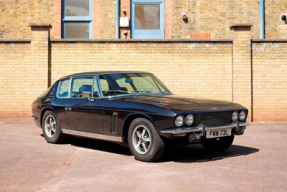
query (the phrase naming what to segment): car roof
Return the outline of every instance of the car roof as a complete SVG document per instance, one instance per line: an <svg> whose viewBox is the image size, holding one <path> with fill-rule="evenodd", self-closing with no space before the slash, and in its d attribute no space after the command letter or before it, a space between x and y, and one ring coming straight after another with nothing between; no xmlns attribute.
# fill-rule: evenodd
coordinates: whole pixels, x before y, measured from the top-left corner
<svg viewBox="0 0 287 192"><path fill-rule="evenodd" d="M77 73L65 76L59 79L60 80L65 79L70 77L81 76L92 76L104 74L111 74L126 73L148 73L150 72L136 71L98 71L94 72L89 72Z"/></svg>

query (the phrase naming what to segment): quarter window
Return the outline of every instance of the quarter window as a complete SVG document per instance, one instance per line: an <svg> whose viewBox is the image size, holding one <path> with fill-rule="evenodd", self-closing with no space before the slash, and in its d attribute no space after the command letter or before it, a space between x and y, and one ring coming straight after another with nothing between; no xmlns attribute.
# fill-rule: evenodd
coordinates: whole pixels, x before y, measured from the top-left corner
<svg viewBox="0 0 287 192"><path fill-rule="evenodd" d="M62 14L63 12L62 19L62 38L92 38L93 36L92 25L93 21L92 0L62 0Z"/></svg>
<svg viewBox="0 0 287 192"><path fill-rule="evenodd" d="M67 80L60 81L58 92L57 97L62 98L68 98L69 94L70 79L65 79Z"/></svg>

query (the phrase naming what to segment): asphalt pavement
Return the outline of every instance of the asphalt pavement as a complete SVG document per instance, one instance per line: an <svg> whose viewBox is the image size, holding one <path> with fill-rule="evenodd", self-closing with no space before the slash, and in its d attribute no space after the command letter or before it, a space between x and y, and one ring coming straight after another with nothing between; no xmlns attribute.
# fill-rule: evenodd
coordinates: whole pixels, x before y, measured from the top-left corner
<svg viewBox="0 0 287 192"><path fill-rule="evenodd" d="M47 144L42 135L42 131L31 122L18 122L0 121L0 191L19 191L23 192L28 191L49 192L58 191L63 192L67 191L71 192L100 191L216 191L266 191L287 192L287 123L254 123L248 128L243 136L236 136L232 147L225 152L214 154L208 153L199 145L195 145L171 149L160 162L152 163L139 162L135 160L128 148L112 143L96 140L71 137L65 144Z"/></svg>

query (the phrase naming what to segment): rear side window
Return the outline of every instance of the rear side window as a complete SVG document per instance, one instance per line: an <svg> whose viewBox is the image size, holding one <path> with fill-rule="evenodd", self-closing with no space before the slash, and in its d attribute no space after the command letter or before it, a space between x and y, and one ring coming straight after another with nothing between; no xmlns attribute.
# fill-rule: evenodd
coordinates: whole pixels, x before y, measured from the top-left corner
<svg viewBox="0 0 287 192"><path fill-rule="evenodd" d="M74 98L86 98L90 96L92 96L93 90L93 78L92 78L86 77L88 78L73 78L72 82L71 91L71 97Z"/></svg>
<svg viewBox="0 0 287 192"><path fill-rule="evenodd" d="M68 98L69 94L70 79L67 79L59 82L59 87L57 97L60 98Z"/></svg>

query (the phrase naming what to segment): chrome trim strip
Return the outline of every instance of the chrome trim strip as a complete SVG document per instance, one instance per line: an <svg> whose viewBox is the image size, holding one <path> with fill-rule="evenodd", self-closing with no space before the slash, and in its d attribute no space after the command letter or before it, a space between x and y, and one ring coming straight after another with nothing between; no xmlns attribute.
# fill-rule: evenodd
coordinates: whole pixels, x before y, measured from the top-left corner
<svg viewBox="0 0 287 192"><path fill-rule="evenodd" d="M71 135L80 136L84 137L97 139L110 141L119 142L123 142L123 138L118 136L112 136L103 134L93 133L81 131L72 130L68 129L61 129L63 133Z"/></svg>
<svg viewBox="0 0 287 192"><path fill-rule="evenodd" d="M71 96L71 91L72 81L72 77L70 77L70 81L69 88L68 98L72 97Z"/></svg>
<svg viewBox="0 0 287 192"><path fill-rule="evenodd" d="M181 128L171 129L167 129L161 130L161 133L177 134L186 133L197 132L202 131L204 130L203 126L198 126L200 127ZM205 131L215 130L222 129L234 128L238 126L237 125L236 123L232 123L232 124L220 126L205 126ZM245 122L243 123L239 123L240 128L241 127L245 127L250 125L250 122Z"/></svg>
<svg viewBox="0 0 287 192"><path fill-rule="evenodd" d="M98 93L99 91L99 97L102 98L103 98L103 96L100 83L99 75L96 75L97 83Z"/></svg>

